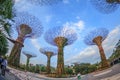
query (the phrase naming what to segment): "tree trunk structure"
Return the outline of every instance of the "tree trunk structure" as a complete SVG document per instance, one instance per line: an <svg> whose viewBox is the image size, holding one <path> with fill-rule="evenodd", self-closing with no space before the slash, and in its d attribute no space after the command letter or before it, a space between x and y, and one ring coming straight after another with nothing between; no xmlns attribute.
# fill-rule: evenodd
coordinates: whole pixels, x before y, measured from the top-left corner
<svg viewBox="0 0 120 80"><path fill-rule="evenodd" d="M57 77L63 77L61 76L65 74L64 69L64 51L63 53L64 45L65 47L67 43L67 39L63 37L57 37L56 39L55 37L55 42L58 47L58 53L57 66L57 72L56 70Z"/></svg>
<svg viewBox="0 0 120 80"><path fill-rule="evenodd" d="M63 48L62 47L58 49L58 54L57 67L57 73L58 77L59 77L63 76L61 75L64 74L64 59Z"/></svg>
<svg viewBox="0 0 120 80"><path fill-rule="evenodd" d="M105 0L109 3L116 3L114 2L120 3L120 0Z"/></svg>
<svg viewBox="0 0 120 80"><path fill-rule="evenodd" d="M19 67L20 62L20 58L21 48L22 50L24 40L23 39L20 43L19 39L20 41L20 37L17 37L19 38L15 41L14 46L12 49L12 50L9 57L8 64L12 66Z"/></svg>
<svg viewBox="0 0 120 80"><path fill-rule="evenodd" d="M47 60L47 73L50 74L51 72L50 64L51 60L50 61L51 57L48 57Z"/></svg>
<svg viewBox="0 0 120 80"><path fill-rule="evenodd" d="M30 57L27 57L26 68L26 70L29 70L29 65Z"/></svg>
<svg viewBox="0 0 120 80"><path fill-rule="evenodd" d="M109 64L106 58L103 47L102 46L102 38L103 37L99 36L95 38L94 38L93 42L95 42L99 49L99 51L101 59L101 68L105 68L109 67Z"/></svg>
<svg viewBox="0 0 120 80"><path fill-rule="evenodd" d="M23 46L24 40L26 35L31 33L32 31L32 30L29 26L25 24L22 24L19 26L18 37L16 40L17 41L12 41L10 42L14 42L14 46L9 57L8 64L9 62L9 65L17 67L19 67L20 61L20 56L21 50Z"/></svg>

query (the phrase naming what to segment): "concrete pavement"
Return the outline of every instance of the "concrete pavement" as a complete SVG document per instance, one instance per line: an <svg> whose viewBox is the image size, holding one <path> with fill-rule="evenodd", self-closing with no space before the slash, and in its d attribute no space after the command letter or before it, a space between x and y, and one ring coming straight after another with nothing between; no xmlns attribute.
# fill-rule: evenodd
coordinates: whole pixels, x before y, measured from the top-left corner
<svg viewBox="0 0 120 80"><path fill-rule="evenodd" d="M102 71L96 72L89 74L85 75L82 79L83 80L100 80L111 77L112 76L119 74L120 74L120 64L117 64L112 67L108 69ZM113 78L113 80L114 80L114 79ZM120 79L119 78L119 80L120 80ZM119 76L120 76L120 75L119 75Z"/></svg>
<svg viewBox="0 0 120 80"><path fill-rule="evenodd" d="M10 73L7 73L6 77L9 78L6 80L77 80L77 78L76 77L68 78L53 78L47 77L44 75L37 74L28 72L21 71L11 68L10 69ZM112 67L108 69L102 71L91 73L92 74L83 75L81 80L120 80L120 64L116 64L118 65L115 65ZM2 80L1 78L0 80Z"/></svg>
<svg viewBox="0 0 120 80"><path fill-rule="evenodd" d="M0 76L0 80L6 80L1 76Z"/></svg>

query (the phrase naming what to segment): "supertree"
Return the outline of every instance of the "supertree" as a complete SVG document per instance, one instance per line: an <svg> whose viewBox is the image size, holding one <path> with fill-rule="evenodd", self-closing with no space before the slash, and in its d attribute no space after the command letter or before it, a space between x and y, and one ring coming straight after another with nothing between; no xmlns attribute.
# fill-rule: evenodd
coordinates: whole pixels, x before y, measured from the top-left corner
<svg viewBox="0 0 120 80"><path fill-rule="evenodd" d="M48 74L51 73L50 65L51 59L51 57L57 55L57 50L54 49L49 47L44 47L46 48L40 48L40 52L45 55L47 56L47 72Z"/></svg>
<svg viewBox="0 0 120 80"><path fill-rule="evenodd" d="M51 5L56 4L63 1L64 0L26 0L29 2L33 4L42 6L47 5Z"/></svg>
<svg viewBox="0 0 120 80"><path fill-rule="evenodd" d="M102 46L102 43L106 38L108 34L108 30L105 28L99 28L97 29L96 29L92 31L86 36L85 35L84 42L88 45L97 45L99 49L99 51L101 58L101 68L105 68L109 67L109 65L105 55L104 50Z"/></svg>
<svg viewBox="0 0 120 80"><path fill-rule="evenodd" d="M47 43L48 42L50 44L58 47L58 53L57 68L57 74L56 72L57 76L58 77L62 77L62 74L64 74L64 52L63 51L65 46L72 44L77 38L77 34L76 33L72 28L68 27L54 27L50 29L46 32L44 37Z"/></svg>
<svg viewBox="0 0 120 80"><path fill-rule="evenodd" d="M28 64L29 65L30 58L35 57L36 57L36 54L31 53L33 52L26 51L22 51L23 53L27 58L26 66L26 70L29 69L29 68Z"/></svg>
<svg viewBox="0 0 120 80"><path fill-rule="evenodd" d="M111 13L113 12L119 8L120 0L90 0L93 6L99 11L103 13L108 13L106 14Z"/></svg>
<svg viewBox="0 0 120 80"><path fill-rule="evenodd" d="M20 12L15 15L17 16L13 18L14 22L15 22L14 26L18 34L18 36L16 40L10 40L14 43L14 47L13 47L9 57L8 63L10 63L8 64L16 67L19 67L20 60L20 56L21 50L23 46L24 40L27 38L35 38L40 37L41 34L43 30L43 27L41 26L41 22L35 17L25 12Z"/></svg>

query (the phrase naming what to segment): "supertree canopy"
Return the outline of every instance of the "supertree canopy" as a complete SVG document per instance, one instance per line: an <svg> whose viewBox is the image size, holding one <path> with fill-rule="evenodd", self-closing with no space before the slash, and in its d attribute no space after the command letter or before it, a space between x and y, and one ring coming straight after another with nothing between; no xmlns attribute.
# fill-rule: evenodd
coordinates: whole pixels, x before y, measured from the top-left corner
<svg viewBox="0 0 120 80"><path fill-rule="evenodd" d="M109 67L109 65L105 55L104 50L102 46L102 43L106 38L108 34L108 30L104 28L98 28L100 29L96 29L92 31L85 37L84 42L89 45L97 45L98 46L101 58L101 68L105 68Z"/></svg>
<svg viewBox="0 0 120 80"><path fill-rule="evenodd" d="M103 13L107 13L107 14L115 11L119 6L120 0L91 0L92 5L99 11Z"/></svg>
<svg viewBox="0 0 120 80"><path fill-rule="evenodd" d="M64 47L73 43L77 38L77 34L76 33L72 28L68 27L56 27L49 29L45 34L44 39L45 37L45 39L48 43L58 47L58 53L57 68L57 73L56 73L58 77L62 77L62 74L64 74L64 55L63 51Z"/></svg>
<svg viewBox="0 0 120 80"><path fill-rule="evenodd" d="M116 3L120 4L120 0L105 0L109 3Z"/></svg>
<svg viewBox="0 0 120 80"><path fill-rule="evenodd" d="M30 58L38 56L37 55L32 53L32 52L27 51L23 51L23 54L26 55L27 59L26 66L26 70L29 69L29 65L28 67L30 59Z"/></svg>
<svg viewBox="0 0 120 80"><path fill-rule="evenodd" d="M28 0L29 2L33 4L42 6L47 5L57 4L58 2L62 2L64 0Z"/></svg>
<svg viewBox="0 0 120 80"><path fill-rule="evenodd" d="M44 47L46 48L40 48L40 52L45 55L47 56L47 73L49 74L51 71L50 67L51 57L57 55L57 50L49 47Z"/></svg>
<svg viewBox="0 0 120 80"><path fill-rule="evenodd" d="M19 66L20 58L21 49L22 49L24 41L26 38L35 38L40 37L41 34L43 30L43 27L41 26L41 22L35 17L25 12L19 12L21 13L17 13L16 15L17 16L12 19L16 22L15 23L14 28L15 26L17 33L18 31L18 36L16 40L12 41L12 40L10 41L14 42L14 46L9 57L8 63L13 66Z"/></svg>

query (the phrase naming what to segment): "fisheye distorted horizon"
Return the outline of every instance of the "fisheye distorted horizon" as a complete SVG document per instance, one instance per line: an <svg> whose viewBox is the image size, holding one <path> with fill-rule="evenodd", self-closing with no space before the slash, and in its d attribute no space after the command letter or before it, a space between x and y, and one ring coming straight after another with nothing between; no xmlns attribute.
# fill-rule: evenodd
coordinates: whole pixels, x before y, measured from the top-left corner
<svg viewBox="0 0 120 80"><path fill-rule="evenodd" d="M40 26L41 24L44 28L44 30L40 37L36 39L26 39L24 43L25 43L24 47L23 47L22 51L29 51L34 53L38 56L36 57L31 59L30 62L30 63L35 64L42 64L46 65L47 60L46 56L41 54L39 51L40 48L45 47L49 47L57 49L57 47L49 44L45 41L44 36L46 31L53 28L54 27L65 26L65 27L74 29L77 34L78 38L74 43L64 48L64 57L65 65L71 64L75 62L81 63L85 62L90 63L96 63L100 61L99 51L98 50L96 46L87 46L84 42L83 40L85 36L86 35L92 30L103 27L109 30L109 33L107 37L103 42L102 44L104 49L105 49L105 53L107 58L111 55L116 44L119 41L120 37L120 17L119 19L120 13L120 8L110 14L103 14L98 11L93 7L89 1L90 0L62 0L62 2L57 2L56 4L48 5L40 5L32 4L26 0L16 0L15 5L16 10L19 12L27 12L32 15L36 17L41 21ZM51 66L54 66L54 68L57 64L57 56L53 56L51 60ZM25 65L26 57L22 52L21 55L21 63L24 63ZM14 44L10 43L10 49L8 53L9 54L13 45ZM15 31L14 34L13 38L16 39L17 34Z"/></svg>

